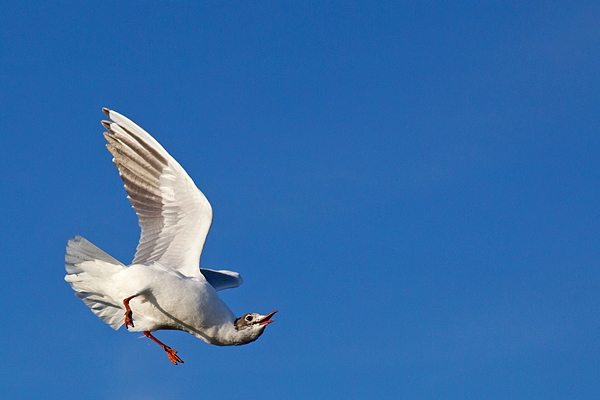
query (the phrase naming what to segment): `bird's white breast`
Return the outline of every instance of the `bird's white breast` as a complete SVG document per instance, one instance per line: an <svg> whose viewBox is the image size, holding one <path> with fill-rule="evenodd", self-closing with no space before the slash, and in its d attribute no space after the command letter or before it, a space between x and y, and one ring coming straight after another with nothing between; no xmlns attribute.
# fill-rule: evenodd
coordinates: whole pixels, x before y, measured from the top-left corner
<svg viewBox="0 0 600 400"><path fill-rule="evenodd" d="M111 295L121 300L137 294L129 303L133 313L135 327L129 330L136 331L153 331L161 329L176 329L186 331L210 343L218 341L219 331L222 326L232 323L235 317L225 303L219 298L217 293L211 285L203 279L186 277L177 271L156 263L148 265L132 265L113 277L115 293Z"/></svg>

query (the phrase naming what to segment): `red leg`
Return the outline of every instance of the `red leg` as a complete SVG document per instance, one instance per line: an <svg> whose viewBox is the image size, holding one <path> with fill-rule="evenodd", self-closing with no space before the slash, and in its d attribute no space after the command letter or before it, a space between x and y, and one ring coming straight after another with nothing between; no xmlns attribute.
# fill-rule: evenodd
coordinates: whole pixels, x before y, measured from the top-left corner
<svg viewBox="0 0 600 400"><path fill-rule="evenodd" d="M184 362L180 357L176 355L177 351L167 346L152 335L150 331L144 331L144 335L159 345L164 349L168 356L170 361L175 365L177 365L178 361L180 363L184 363Z"/></svg>
<svg viewBox="0 0 600 400"><path fill-rule="evenodd" d="M125 307L125 318L124 322L126 329L129 327L134 327L133 321L132 318L132 311L129 305L130 300L134 298L139 295L133 295L123 300L123 303Z"/></svg>

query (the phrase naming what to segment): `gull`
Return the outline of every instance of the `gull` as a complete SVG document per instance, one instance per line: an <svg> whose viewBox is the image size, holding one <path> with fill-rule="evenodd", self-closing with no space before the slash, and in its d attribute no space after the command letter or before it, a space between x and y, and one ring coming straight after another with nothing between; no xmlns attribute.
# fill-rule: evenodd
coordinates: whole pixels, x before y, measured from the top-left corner
<svg viewBox="0 0 600 400"><path fill-rule="evenodd" d="M133 261L128 267L80 236L68 240L65 258L66 280L81 300L103 321L117 331L123 324L128 331L141 332L162 347L173 364L184 363L175 350L158 340L152 333L159 330L179 330L187 332L210 344L221 346L242 345L255 341L263 333L277 309L265 315L247 313L238 318L218 296L218 291L239 286L244 282L238 272L200 268L200 257L213 217L211 205L183 168L152 136L126 117L104 107L103 111L112 121L101 121L107 131L104 136L131 203L138 217L141 233Z"/></svg>

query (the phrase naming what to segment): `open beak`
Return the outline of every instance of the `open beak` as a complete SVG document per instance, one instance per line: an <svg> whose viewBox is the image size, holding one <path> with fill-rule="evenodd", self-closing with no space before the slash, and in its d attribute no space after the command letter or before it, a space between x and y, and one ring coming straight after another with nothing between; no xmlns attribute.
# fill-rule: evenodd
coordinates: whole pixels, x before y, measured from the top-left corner
<svg viewBox="0 0 600 400"><path fill-rule="evenodd" d="M258 322L259 325L266 325L271 323L274 322L274 321L270 319L274 314L278 312L278 310L274 310L265 316L261 318Z"/></svg>

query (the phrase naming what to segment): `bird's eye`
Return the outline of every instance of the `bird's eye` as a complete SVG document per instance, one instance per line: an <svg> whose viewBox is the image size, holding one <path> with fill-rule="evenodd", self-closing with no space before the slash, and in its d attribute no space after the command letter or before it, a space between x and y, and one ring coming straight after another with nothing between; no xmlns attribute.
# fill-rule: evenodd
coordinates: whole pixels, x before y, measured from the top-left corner
<svg viewBox="0 0 600 400"><path fill-rule="evenodd" d="M253 316L249 315L245 317L245 319L247 322L251 322L253 320Z"/></svg>

